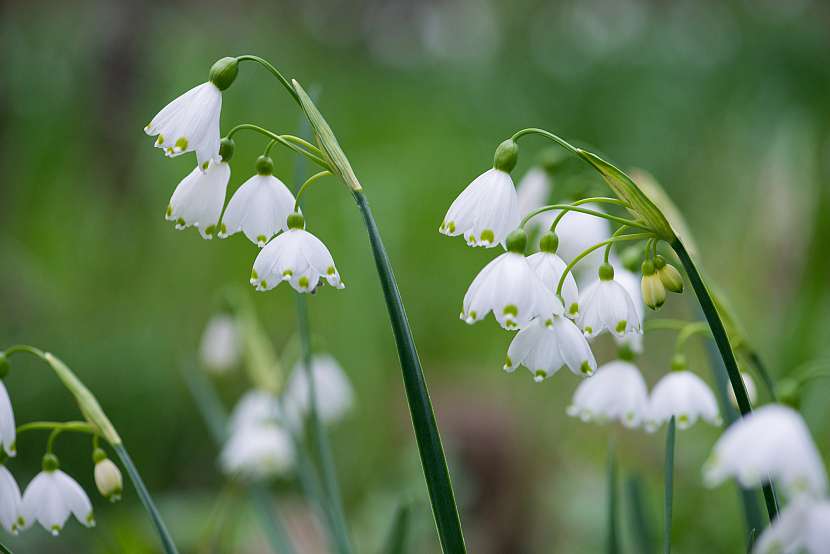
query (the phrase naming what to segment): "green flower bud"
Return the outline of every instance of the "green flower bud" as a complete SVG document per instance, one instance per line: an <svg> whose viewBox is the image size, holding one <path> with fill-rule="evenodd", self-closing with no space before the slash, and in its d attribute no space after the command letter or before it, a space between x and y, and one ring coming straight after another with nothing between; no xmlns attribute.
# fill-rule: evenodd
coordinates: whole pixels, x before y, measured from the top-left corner
<svg viewBox="0 0 830 554"><path fill-rule="evenodd" d="M263 156L259 156L256 162L256 170L259 175L272 175L274 166L273 161L270 157L262 155Z"/></svg>
<svg viewBox="0 0 830 554"><path fill-rule="evenodd" d="M614 279L614 268L608 263L604 263L598 268L598 273L599 279L605 281L609 281Z"/></svg>
<svg viewBox="0 0 830 554"><path fill-rule="evenodd" d="M517 253L523 255L525 251L527 243L527 235L523 229L519 228L511 232L506 239L506 245L509 252Z"/></svg>
<svg viewBox="0 0 830 554"><path fill-rule="evenodd" d="M51 454L44 454L42 461L42 470L48 472L52 472L58 469L60 464L58 459L55 455Z"/></svg>
<svg viewBox="0 0 830 554"><path fill-rule="evenodd" d="M675 371L682 371L687 369L687 364L686 357L682 354L678 353L674 355L671 364L671 369Z"/></svg>
<svg viewBox="0 0 830 554"><path fill-rule="evenodd" d="M559 243L558 237L555 233L548 231L541 237L539 246L541 251L549 253L556 253Z"/></svg>
<svg viewBox="0 0 830 554"><path fill-rule="evenodd" d="M235 143L233 139L226 137L221 139L220 144L219 154L223 162L227 162L231 159L234 153L235 147Z"/></svg>
<svg viewBox="0 0 830 554"><path fill-rule="evenodd" d="M289 215L287 219L287 225L289 229L304 229L305 225L304 221L304 217L299 213L296 212Z"/></svg>
<svg viewBox="0 0 830 554"><path fill-rule="evenodd" d="M232 84L236 77L238 72L238 59L231 57L224 57L214 63L209 72L209 80L220 90L226 90Z"/></svg>
<svg viewBox="0 0 830 554"><path fill-rule="evenodd" d="M123 488L123 480L122 475L117 465L107 458L105 453L100 449L96 449L93 457L100 457L95 454L102 453L103 457L96 461L94 471L94 479L99 493L113 503L121 499Z"/></svg>
<svg viewBox="0 0 830 554"><path fill-rule="evenodd" d="M658 275L655 274L652 265L650 274L646 274L644 268L644 274L641 283L641 290L644 303L651 309L656 310L660 308L665 303L666 297L666 290ZM645 267L645 264L651 262L643 262Z"/></svg>
<svg viewBox="0 0 830 554"><path fill-rule="evenodd" d="M504 171L508 173L512 171L516 164L518 159L518 145L513 139L508 139L501 143L497 148L494 158L494 168Z"/></svg>
<svg viewBox="0 0 830 554"><path fill-rule="evenodd" d="M656 272L664 287L671 292L676 293L682 293L684 286L683 278L679 271L671 264L666 264Z"/></svg>

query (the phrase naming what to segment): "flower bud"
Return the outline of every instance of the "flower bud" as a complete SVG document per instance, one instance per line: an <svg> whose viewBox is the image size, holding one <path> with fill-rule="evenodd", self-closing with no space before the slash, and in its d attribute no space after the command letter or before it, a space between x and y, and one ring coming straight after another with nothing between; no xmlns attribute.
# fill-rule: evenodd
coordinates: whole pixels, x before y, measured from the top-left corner
<svg viewBox="0 0 830 554"><path fill-rule="evenodd" d="M510 173L517 163L518 157L518 145L513 139L508 139L501 143L497 148L494 158L494 168L505 172Z"/></svg>
<svg viewBox="0 0 830 554"><path fill-rule="evenodd" d="M259 156L256 162L256 170L259 175L272 175L274 166L273 161L270 157L262 155L263 156Z"/></svg>
<svg viewBox="0 0 830 554"><path fill-rule="evenodd" d="M668 291L676 293L682 293L684 285L682 276L678 270L673 265L666 263L664 257L657 255L654 264L658 275L663 285Z"/></svg>
<svg viewBox="0 0 830 554"><path fill-rule="evenodd" d="M220 144L219 154L223 162L228 162L233 155L235 148L235 142L232 138L225 137L221 139Z"/></svg>
<svg viewBox="0 0 830 554"><path fill-rule="evenodd" d="M549 253L556 253L559 243L558 236L554 233L549 231L541 236L539 246L541 251Z"/></svg>
<svg viewBox="0 0 830 554"><path fill-rule="evenodd" d="M231 57L224 57L214 63L209 72L209 80L220 90L225 90L232 84L236 77L238 72L238 59Z"/></svg>
<svg viewBox="0 0 830 554"><path fill-rule="evenodd" d="M665 288L659 276L655 271L654 262L647 260L642 263L642 271L643 275L641 283L641 290L644 303L651 309L656 310L664 304L666 297L666 293Z"/></svg>
<svg viewBox="0 0 830 554"><path fill-rule="evenodd" d="M513 253L524 254L527 243L527 235L523 229L519 228L511 232L506 239L506 246L508 251Z"/></svg>
<svg viewBox="0 0 830 554"><path fill-rule="evenodd" d="M612 265L608 263L603 263L598 269L598 276L601 281L610 281L614 279L615 274L614 269Z"/></svg>
<svg viewBox="0 0 830 554"><path fill-rule="evenodd" d="M107 458L106 453L100 449L96 449L93 453L93 460L95 461L94 476L95 482L100 494L112 502L115 502L121 499L123 484L122 474L116 465L111 460Z"/></svg>

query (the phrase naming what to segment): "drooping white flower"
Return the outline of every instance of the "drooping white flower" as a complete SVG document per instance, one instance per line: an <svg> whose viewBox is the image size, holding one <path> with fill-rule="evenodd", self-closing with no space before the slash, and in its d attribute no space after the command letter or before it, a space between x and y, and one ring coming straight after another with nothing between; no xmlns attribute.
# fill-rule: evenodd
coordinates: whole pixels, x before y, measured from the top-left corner
<svg viewBox="0 0 830 554"><path fill-rule="evenodd" d="M631 428L639 427L644 421L648 410L648 393L646 384L639 369L631 363L621 360L615 360L600 366L594 374L580 383L575 392L571 404L567 409L567 414L586 422L593 421L601 423L617 420L625 426Z"/></svg>
<svg viewBox="0 0 830 554"><path fill-rule="evenodd" d="M511 176L508 172L493 168L476 178L452 203L439 229L441 233L450 236L463 235L470 246L493 247L504 242L508 234L519 225L520 218L517 195Z"/></svg>
<svg viewBox="0 0 830 554"><path fill-rule="evenodd" d="M717 402L711 390L705 382L692 372L684 370L673 370L664 376L654 387L649 398L648 420L646 426L647 430L654 431L674 415L678 429L688 429L701 418L711 424L716 426L722 423L719 413Z"/></svg>
<svg viewBox="0 0 830 554"><path fill-rule="evenodd" d="M234 407L229 418L228 426L231 432L246 427L279 422L282 412L279 399L273 394L267 391L259 389L252 389L243 395Z"/></svg>
<svg viewBox="0 0 830 554"><path fill-rule="evenodd" d="M242 231L247 238L260 247L264 247L271 238L281 230L287 230L287 217L294 212L295 198L285 184L272 174L273 164L270 159L262 156L257 164L258 173L250 178L238 188L229 202L222 219L219 236L223 238Z"/></svg>
<svg viewBox="0 0 830 554"><path fill-rule="evenodd" d="M166 220L175 221L176 229L184 229L190 226L195 226L204 239L212 239L217 230L220 217L225 200L227 186L230 176L230 166L224 161L219 162L210 159L205 170L196 167L177 186L171 198L165 213Z"/></svg>
<svg viewBox="0 0 830 554"><path fill-rule="evenodd" d="M16 453L16 428L14 414L9 396L5 385L0 378L0 445L9 457L13 457Z"/></svg>
<svg viewBox="0 0 830 554"><path fill-rule="evenodd" d="M332 286L339 289L345 288L328 249L316 236L304 230L304 220L300 214L295 213L288 217L289 230L270 241L260 252L255 261L250 281L259 291L269 290L286 280L297 292L306 293L315 291L322 278Z"/></svg>
<svg viewBox="0 0 830 554"><path fill-rule="evenodd" d="M225 373L238 365L241 353L239 331L235 317L226 313L219 313L210 319L202 335L199 350L202 365L207 371L217 374Z"/></svg>
<svg viewBox="0 0 830 554"><path fill-rule="evenodd" d="M224 446L220 455L220 465L225 473L249 479L261 479L285 473L292 468L295 460L295 455L293 443L289 433L285 428L274 423L247 425L234 429Z"/></svg>
<svg viewBox="0 0 830 554"><path fill-rule="evenodd" d="M13 534L17 534L18 530L23 527L25 522L22 518L21 513L21 493L18 484L10 472L5 465L0 465L0 524L9 532Z"/></svg>
<svg viewBox="0 0 830 554"><path fill-rule="evenodd" d="M754 406L757 400L757 388L751 375L747 372L741 371L740 373L750 404ZM736 400L735 393L730 385L728 388L728 395L733 406L738 407L737 398Z"/></svg>
<svg viewBox="0 0 830 554"><path fill-rule="evenodd" d="M540 240L540 251L531 255L527 259L530 266L549 290L555 294L559 282L567 264L556 254L559 239L552 233L545 233ZM573 274L569 272L565 278L561 292L561 296L568 317L576 317L579 310L579 292Z"/></svg>
<svg viewBox="0 0 830 554"><path fill-rule="evenodd" d="M172 101L157 114L145 128L145 132L151 136L157 136L155 146L163 149L167 156L174 157L184 153L195 151L200 169L210 160L218 158L220 142L220 117L222 98L221 90L213 82L206 82L191 89Z"/></svg>
<svg viewBox="0 0 830 554"><path fill-rule="evenodd" d="M636 306L625 288L614 279L614 268L609 264L603 264L599 271L599 279L591 284L581 292L579 303L579 314L576 321L579 326L589 338L595 337L606 330L619 338L628 334L641 333L641 322Z"/></svg>
<svg viewBox="0 0 830 554"><path fill-rule="evenodd" d="M48 454L44 457L44 469L30 482L22 496L21 513L27 528L36 521L52 534L56 535L60 532L71 513L82 524L88 527L94 526L95 522L91 503L86 493L76 481L57 467L57 460L52 456ZM55 469L46 469L51 467Z"/></svg>
<svg viewBox="0 0 830 554"><path fill-rule="evenodd" d="M312 357L311 368L312 377L314 381L315 400L318 416L322 422L330 424L338 421L352 408L354 395L351 385L345 373L337 361L331 355L316 355ZM309 383L303 362L300 359L294 367L283 397L283 401L287 419L295 425L300 424L309 410Z"/></svg>
<svg viewBox="0 0 830 554"><path fill-rule="evenodd" d="M523 365L531 371L536 382L540 382L556 373L561 367L566 366L576 375L591 375L596 368L596 360L584 336L571 320L561 315L555 315L546 320L537 318L529 325L518 332L509 346L504 369L511 372L518 366Z"/></svg>
<svg viewBox="0 0 830 554"><path fill-rule="evenodd" d="M510 236L508 243L508 252L502 254L487 264L474 279L464 297L461 319L470 324L482 319L492 311L494 316L502 327L508 330L514 330L526 327L534 318L538 317L545 321L556 315L563 315L564 309L560 301L544 284L530 266L523 253L526 242L526 236L522 230L515 230Z"/></svg>
<svg viewBox="0 0 830 554"><path fill-rule="evenodd" d="M622 285L631 298L636 310L638 318L641 323L644 321L645 311L644 303L642 299L639 279L634 273L622 267L615 267L615 274L614 279ZM614 335L615 342L620 346L625 346L631 349L634 353L641 354L643 351L643 333L631 333L621 337Z"/></svg>
<svg viewBox="0 0 830 554"><path fill-rule="evenodd" d="M588 214L571 210L564 215L557 226L555 231L560 241L558 253L566 262L571 262L576 257L590 247L609 238L611 234L611 229L608 220ZM602 249L598 249L582 259L575 269L588 273L595 272L603 261L603 254ZM580 207L602 212L601 206L591 204L585 204ZM558 215L560 211L551 211L544 214L551 222Z"/></svg>
<svg viewBox="0 0 830 554"><path fill-rule="evenodd" d="M794 554L800 552L808 554L830 554L830 503L825 499L818 501L812 499L798 498L789 504L760 536L753 547L753 554Z"/></svg>
<svg viewBox="0 0 830 554"><path fill-rule="evenodd" d="M540 167L534 167L527 172L516 186L519 215L524 216L534 210L546 205L551 191L550 179L546 171ZM544 222L543 218L548 212L544 212L531 219L528 225L528 229L541 227Z"/></svg>
<svg viewBox="0 0 830 554"><path fill-rule="evenodd" d="M739 419L728 428L717 442L704 468L705 481L711 487L730 477L736 478L743 487L752 488L769 481L774 481L793 497L804 494L819 498L827 493L827 478L824 466L806 425L798 412L784 405L773 404L762 407Z"/></svg>

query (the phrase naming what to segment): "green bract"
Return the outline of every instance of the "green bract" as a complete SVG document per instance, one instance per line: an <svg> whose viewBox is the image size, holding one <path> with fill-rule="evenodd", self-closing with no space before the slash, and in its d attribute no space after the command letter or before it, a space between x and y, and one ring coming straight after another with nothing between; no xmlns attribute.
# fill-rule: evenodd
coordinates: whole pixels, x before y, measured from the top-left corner
<svg viewBox="0 0 830 554"><path fill-rule="evenodd" d="M238 73L238 59L231 57L224 57L214 63L209 72L209 80L220 90L226 90L234 81Z"/></svg>

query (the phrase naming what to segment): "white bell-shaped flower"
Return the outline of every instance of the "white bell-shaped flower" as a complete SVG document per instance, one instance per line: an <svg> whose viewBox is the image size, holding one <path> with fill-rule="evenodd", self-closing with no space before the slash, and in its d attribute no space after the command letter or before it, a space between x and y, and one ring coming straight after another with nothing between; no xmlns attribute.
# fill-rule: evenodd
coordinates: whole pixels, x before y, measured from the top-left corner
<svg viewBox="0 0 830 554"><path fill-rule="evenodd" d="M9 457L13 457L16 453L16 427L14 414L9 396L5 385L0 378L0 445Z"/></svg>
<svg viewBox="0 0 830 554"><path fill-rule="evenodd" d="M830 502L825 500L820 502L815 503L810 506L806 523L804 537L804 546L808 554L830 554Z"/></svg>
<svg viewBox="0 0 830 554"><path fill-rule="evenodd" d="M735 477L744 488L753 488L772 480L780 485L786 493L794 497L805 493L817 498L822 497L827 493L827 477L823 463L804 421L798 412L784 405L773 404L764 406L741 418L727 428L715 445L713 451L704 467L705 482L712 487L731 477Z"/></svg>
<svg viewBox="0 0 830 554"><path fill-rule="evenodd" d="M22 496L21 513L27 528L37 520L47 531L56 536L63 527L70 514L74 516L82 524L88 527L94 526L95 522L91 503L86 493L74 479L59 469L57 458L48 453L43 459L43 470L30 482Z"/></svg>
<svg viewBox="0 0 830 554"><path fill-rule="evenodd" d="M210 160L218 158L220 143L220 117L222 98L221 90L213 82L206 82L191 89L172 101L157 114L145 128L145 132L151 136L157 136L155 146L163 149L167 156L174 157L184 153L195 151L200 169Z"/></svg>
<svg viewBox="0 0 830 554"><path fill-rule="evenodd" d="M579 303L579 314L576 321L579 326L589 338L595 337L606 330L617 337L622 337L628 334L641 333L641 321L635 305L629 294L621 284L614 279L614 268L609 264L603 264L599 270L599 279L591 284L581 292Z"/></svg>
<svg viewBox="0 0 830 554"><path fill-rule="evenodd" d="M721 425L722 421L720 417L716 398L707 384L698 376L688 370L673 370L666 375L654 386L649 399L649 408L646 429L653 432L662 424L666 422L674 415L678 429L687 429L696 423L698 419L702 419L713 425Z"/></svg>
<svg viewBox="0 0 830 554"><path fill-rule="evenodd" d="M331 355L316 355L312 357L311 368L312 377L314 381L315 400L318 416L323 423L331 424L341 420L348 411L352 408L354 400L354 392L345 373L337 361ZM297 429L308 412L310 398L309 383L303 362L300 359L294 367L283 397L283 403L287 418Z"/></svg>
<svg viewBox="0 0 830 554"><path fill-rule="evenodd" d="M232 431L220 454L220 465L225 473L248 479L260 479L283 474L293 467L295 460L295 453L292 439L288 431L283 427L274 423L265 423L242 426Z"/></svg>
<svg viewBox="0 0 830 554"><path fill-rule="evenodd" d="M211 317L202 335L199 350L200 359L204 369L211 373L218 374L226 373L238 365L241 357L241 349L239 331L236 320L231 314L221 313Z"/></svg>
<svg viewBox="0 0 830 554"><path fill-rule="evenodd" d="M295 198L285 184L273 175L273 163L269 157L261 156L257 162L257 174L251 177L237 189L229 202L222 219L219 235L221 239L242 231L247 238L260 247L264 247L271 238L281 230L287 230L287 217L294 212Z"/></svg>
<svg viewBox="0 0 830 554"><path fill-rule="evenodd" d="M219 162L210 160L205 171L196 166L177 186L169 202L165 215L167 220L174 221L177 229L184 229L190 226L196 226L203 238L210 240L216 233L225 200L227 187L230 177L230 168L227 162L223 161Z"/></svg>
<svg viewBox="0 0 830 554"><path fill-rule="evenodd" d="M648 409L648 393L645 381L639 369L631 363L623 360L615 360L602 365L596 371L593 376L581 382L575 391L571 404L567 409L567 414L573 417L577 417L586 422L592 421L602 423L615 420L630 428L637 428L644 422Z"/></svg>
<svg viewBox="0 0 830 554"><path fill-rule="evenodd" d="M548 232L543 235L540 240L540 251L531 255L527 259L529 264L549 290L555 294L559 282L567 264L557 255L558 239L555 234ZM568 317L576 317L579 310L579 292L573 275L570 271L565 278L561 291L561 297Z"/></svg>
<svg viewBox="0 0 830 554"><path fill-rule="evenodd" d="M788 505L763 532L753 546L752 554L794 554L802 552L808 554L830 554L830 503L826 500L817 501L812 499L802 498L797 498Z"/></svg>
<svg viewBox="0 0 830 554"><path fill-rule="evenodd" d="M747 372L741 371L740 373L750 404L754 406L757 400L758 394L756 385L751 375ZM733 406L738 407L737 398L736 400L735 393L730 385L728 388L728 395Z"/></svg>
<svg viewBox="0 0 830 554"><path fill-rule="evenodd" d="M282 415L282 411L278 397L267 391L259 389L252 389L245 393L234 407L229 418L228 425L231 432L246 427L279 422Z"/></svg>
<svg viewBox="0 0 830 554"><path fill-rule="evenodd" d="M516 367L523 365L531 371L536 382L540 382L558 372L565 365L576 375L591 375L596 368L596 360L584 336L571 320L561 315L556 315L546 320L537 318L529 325L518 332L510 344L504 366L504 370L512 372Z"/></svg>
<svg viewBox="0 0 830 554"><path fill-rule="evenodd" d="M502 254L487 264L474 279L464 297L461 318L470 325L482 319L492 311L494 316L502 327L508 330L514 330L526 327L533 319L538 317L545 321L556 315L562 315L564 311L562 304L544 284L531 267L523 253L526 245L526 234L521 230L515 230L507 240L508 252Z"/></svg>
<svg viewBox="0 0 830 554"><path fill-rule="evenodd" d="M645 308L641 292L640 281L637 275L621 266L615 266L615 271L614 280L621 284L631 298L634 305L640 322L644 322ZM614 339L618 346L627 347L633 352L639 354L643 352L643 333L630 333L621 337L614 334Z"/></svg>
<svg viewBox="0 0 830 554"><path fill-rule="evenodd" d="M0 465L0 524L9 532L13 534L17 534L18 530L24 527L25 522L22 517L21 512L21 493L18 485L15 479L5 465Z"/></svg>
<svg viewBox="0 0 830 554"><path fill-rule="evenodd" d="M524 216L532 211L546 205L550 196L551 188L550 178L545 170L540 167L533 167L522 178L516 186L519 215ZM543 212L529 221L527 230L541 228L544 222L542 217L549 212Z"/></svg>
<svg viewBox="0 0 830 554"><path fill-rule="evenodd" d="M304 218L295 212L288 217L289 230L273 239L261 250L254 263L250 281L259 291L270 290L286 280L298 292L305 293L314 292L323 279L337 289L345 288L328 249L316 236L304 230Z"/></svg>

